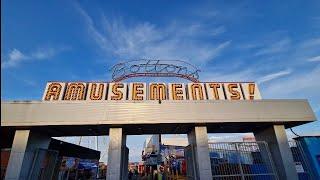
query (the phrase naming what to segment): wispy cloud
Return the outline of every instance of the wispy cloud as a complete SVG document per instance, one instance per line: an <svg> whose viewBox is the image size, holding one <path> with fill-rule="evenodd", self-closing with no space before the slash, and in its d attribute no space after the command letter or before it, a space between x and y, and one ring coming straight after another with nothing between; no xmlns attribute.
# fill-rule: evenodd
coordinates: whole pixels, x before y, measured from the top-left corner
<svg viewBox="0 0 320 180"><path fill-rule="evenodd" d="M320 101L319 88L320 90L320 83L318 83L320 74L320 65L319 65L308 71L308 73L302 72L294 73L289 76L274 81L265 86L260 87L261 92L263 97L267 99L274 98L280 98L301 99L307 99L313 108L314 113L319 113ZM319 135L319 129L320 125L317 121L309 124L298 127L294 129L297 130L300 135Z"/></svg>
<svg viewBox="0 0 320 180"><path fill-rule="evenodd" d="M32 52L31 57L33 57L35 59L40 59L38 60L46 59L50 58L54 56L60 52L64 50L65 50L65 48L61 49L47 48L43 48L39 49L34 52Z"/></svg>
<svg viewBox="0 0 320 180"><path fill-rule="evenodd" d="M314 56L316 57L312 57L308 59L307 60L307 61L312 62L320 62L320 56Z"/></svg>
<svg viewBox="0 0 320 180"><path fill-rule="evenodd" d="M262 84L271 81L275 80L290 74L292 73L292 70L290 69L280 71L268 74L266 74L260 73L253 68L252 69L248 69L232 72L222 72L224 71L212 72L209 71L201 74L204 82L215 81L227 81L234 82L239 81L237 82L246 81L254 81L258 83L258 84Z"/></svg>
<svg viewBox="0 0 320 180"><path fill-rule="evenodd" d="M257 80L257 83L261 84L275 79L288 75L292 73L292 70L288 69L286 70L281 71L274 73L268 74L262 77Z"/></svg>
<svg viewBox="0 0 320 180"><path fill-rule="evenodd" d="M306 48L317 47L319 48L320 44L320 37L316 37L318 38L312 38L307 40L302 43L301 43L300 47L302 48Z"/></svg>
<svg viewBox="0 0 320 180"><path fill-rule="evenodd" d="M320 98L318 91L320 88L320 83L317 83L320 75L320 67L319 65L310 70L307 74L303 72L292 74L289 76L283 79L275 81L270 85L265 87L262 94L266 94L266 98L288 98L293 97L297 98L300 97L307 98L314 102L317 102L319 106Z"/></svg>
<svg viewBox="0 0 320 180"><path fill-rule="evenodd" d="M233 81L252 81L256 80L259 75L255 74L254 70L250 69L244 69L246 70L236 71L231 73L229 72L219 71L217 72L208 70L208 71L202 73L201 75L202 81L206 82L215 81L221 81L223 82L228 81L232 82Z"/></svg>
<svg viewBox="0 0 320 180"><path fill-rule="evenodd" d="M17 67L24 62L28 61L41 60L49 59L62 52L70 49L69 47L61 47L59 48L39 48L29 53L24 53L20 50L18 49L14 49L9 52L7 56L8 57L4 56L4 60L1 63L1 68L12 68Z"/></svg>
<svg viewBox="0 0 320 180"><path fill-rule="evenodd" d="M199 23L184 23L175 21L163 28L161 28L149 22L141 22L131 25L122 21L121 19L109 19L102 15L102 21L96 22L94 20L79 4L75 3L75 7L84 19L90 36L106 54L110 55L111 54L116 57L122 59L148 58L171 59L182 59L201 64L210 61L218 56L231 44L231 40L223 40L219 42L200 41L201 37L205 39L211 38L226 31L225 26L209 26ZM98 28L100 24L104 28Z"/></svg>
<svg viewBox="0 0 320 180"><path fill-rule="evenodd" d="M20 51L16 49L14 49L9 53L8 58L8 60L1 63L1 67L3 68L14 67L21 63L23 61L27 59L29 59L29 57L28 57Z"/></svg>
<svg viewBox="0 0 320 180"><path fill-rule="evenodd" d="M271 43L268 45L262 48L255 53L256 56L267 55L279 53L286 51L287 51L290 46L291 40L289 38L285 38L285 39Z"/></svg>
<svg viewBox="0 0 320 180"><path fill-rule="evenodd" d="M215 36L219 35L225 32L226 32L226 28L224 26L220 26L216 28L211 30L210 33L210 35Z"/></svg>
<svg viewBox="0 0 320 180"><path fill-rule="evenodd" d="M312 26L317 29L319 29L320 27L320 16L316 17L313 17L311 20Z"/></svg>

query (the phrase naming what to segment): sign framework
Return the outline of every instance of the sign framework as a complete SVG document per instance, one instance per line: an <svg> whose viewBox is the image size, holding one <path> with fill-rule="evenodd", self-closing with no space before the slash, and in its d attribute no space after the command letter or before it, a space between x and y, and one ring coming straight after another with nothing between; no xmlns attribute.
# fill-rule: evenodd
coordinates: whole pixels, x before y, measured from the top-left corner
<svg viewBox="0 0 320 180"><path fill-rule="evenodd" d="M102 82L48 82L43 96L43 101L81 101L85 100L96 101L103 101L108 100L112 101L129 100L141 101L148 100L256 100L261 99L260 92L256 83L252 82L216 82L194 83L157 83L150 83L138 82L126 83L114 82L110 83Z"/></svg>
<svg viewBox="0 0 320 180"><path fill-rule="evenodd" d="M200 70L193 65L184 61L180 60L155 60L141 59L139 60L133 60L119 63L115 65L111 68L113 82L119 82L122 80L134 77L178 77L189 80L193 82L199 82L199 74Z"/></svg>

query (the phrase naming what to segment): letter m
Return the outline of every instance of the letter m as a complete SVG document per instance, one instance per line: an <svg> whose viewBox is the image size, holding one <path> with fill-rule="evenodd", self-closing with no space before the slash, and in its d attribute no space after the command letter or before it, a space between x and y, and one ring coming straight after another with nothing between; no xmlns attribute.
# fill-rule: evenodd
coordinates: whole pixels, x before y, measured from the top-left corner
<svg viewBox="0 0 320 180"><path fill-rule="evenodd" d="M86 85L83 83L69 83L67 86L67 88L64 96L64 100L84 100L85 94Z"/></svg>
<svg viewBox="0 0 320 180"><path fill-rule="evenodd" d="M150 100L166 100L167 94L166 85L162 83L151 83L150 86L150 90L149 92L150 96Z"/></svg>

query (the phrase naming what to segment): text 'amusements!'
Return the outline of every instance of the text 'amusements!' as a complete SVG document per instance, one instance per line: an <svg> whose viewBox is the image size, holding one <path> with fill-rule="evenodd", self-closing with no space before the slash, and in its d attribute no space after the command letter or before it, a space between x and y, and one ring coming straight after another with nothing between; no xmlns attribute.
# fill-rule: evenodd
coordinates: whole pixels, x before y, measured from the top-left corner
<svg viewBox="0 0 320 180"><path fill-rule="evenodd" d="M114 82L110 83L102 82L48 82L43 96L43 101L81 101L85 100L90 101L112 101L131 100L135 101L154 100L254 100L261 99L260 92L256 83L252 82L216 82L194 83L152 83L136 82L128 83Z"/></svg>

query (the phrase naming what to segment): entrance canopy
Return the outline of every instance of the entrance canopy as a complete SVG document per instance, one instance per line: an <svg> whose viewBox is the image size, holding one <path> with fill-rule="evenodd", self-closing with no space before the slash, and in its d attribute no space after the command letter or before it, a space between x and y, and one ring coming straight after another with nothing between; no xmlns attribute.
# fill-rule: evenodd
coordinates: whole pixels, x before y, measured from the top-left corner
<svg viewBox="0 0 320 180"><path fill-rule="evenodd" d="M314 121L316 118L307 100L253 100L247 101L243 100L237 101L210 100L198 101L172 101L168 100L162 101L122 101L112 102L104 101L100 102L84 101L58 101L54 102L36 101L23 101L1 102L1 127L7 130L26 129L31 129L45 132L52 136L70 136L93 135L108 135L110 127L119 127L123 128L126 134L157 134L155 133L170 134L187 133L194 125L206 125L209 133L224 132L249 132L273 124L283 124L287 128Z"/></svg>

